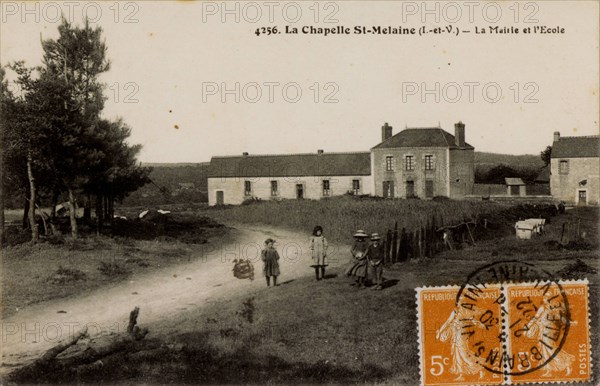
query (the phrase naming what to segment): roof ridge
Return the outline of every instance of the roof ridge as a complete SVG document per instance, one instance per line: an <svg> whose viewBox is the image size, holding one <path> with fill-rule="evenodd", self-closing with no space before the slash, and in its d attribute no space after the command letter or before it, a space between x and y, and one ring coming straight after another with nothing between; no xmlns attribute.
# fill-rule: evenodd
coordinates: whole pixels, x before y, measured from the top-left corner
<svg viewBox="0 0 600 386"><path fill-rule="evenodd" d="M440 134L441 134L445 141L447 146L450 147L452 146L448 143L448 141L446 137L444 134L445 131L440 127L439 130L440 130ZM448 134L450 134L449 132Z"/></svg>
<svg viewBox="0 0 600 386"><path fill-rule="evenodd" d="M582 136L561 136L560 135L559 140L562 139L581 138L600 138L600 135L586 135Z"/></svg>

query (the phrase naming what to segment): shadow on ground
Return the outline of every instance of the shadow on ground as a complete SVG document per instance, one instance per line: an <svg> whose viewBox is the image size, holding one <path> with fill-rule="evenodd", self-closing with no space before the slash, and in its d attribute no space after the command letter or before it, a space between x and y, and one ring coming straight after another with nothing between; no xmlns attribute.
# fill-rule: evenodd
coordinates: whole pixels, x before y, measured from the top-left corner
<svg viewBox="0 0 600 386"><path fill-rule="evenodd" d="M179 343L164 344L157 340L146 341L143 351L114 354L94 363L72 368L57 366L46 367L38 372L28 372L17 377L9 377L5 380L9 382L23 383L38 382L60 384L88 384L121 382L161 384L172 383L180 384L283 383L303 384L308 383L348 383L381 381L389 375L387 371L371 365L363 366L359 369L352 369L322 361L313 364L301 363L290 363L272 355L258 356L251 352L251 347L246 344L233 352L225 354L211 347L208 342L210 334L193 332L180 335L176 339Z"/></svg>

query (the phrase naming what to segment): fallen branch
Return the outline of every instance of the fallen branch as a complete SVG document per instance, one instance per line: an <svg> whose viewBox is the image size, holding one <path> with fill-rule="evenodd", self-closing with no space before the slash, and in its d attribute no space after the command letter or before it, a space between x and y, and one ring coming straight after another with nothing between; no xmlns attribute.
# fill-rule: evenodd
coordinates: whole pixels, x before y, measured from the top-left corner
<svg viewBox="0 0 600 386"><path fill-rule="evenodd" d="M111 359L142 350L145 346L140 342L147 334L149 329L137 327L137 318L139 314L139 308L135 307L131 312L127 329L127 333L102 336L94 339L83 345L76 346L79 340L87 336L87 328L83 329L69 340L61 343L48 350L31 364L15 370L8 375L8 379L15 382L40 381L51 381L55 378L45 379L49 377L59 377L56 379L67 379L74 374L81 374L96 370L104 366ZM58 356L70 347L74 347L66 355Z"/></svg>
<svg viewBox="0 0 600 386"><path fill-rule="evenodd" d="M68 348L74 345L82 338L87 336L87 325L79 333L75 335L68 341L64 343L58 345L46 351L38 360L40 362L47 362L53 360L57 356Z"/></svg>

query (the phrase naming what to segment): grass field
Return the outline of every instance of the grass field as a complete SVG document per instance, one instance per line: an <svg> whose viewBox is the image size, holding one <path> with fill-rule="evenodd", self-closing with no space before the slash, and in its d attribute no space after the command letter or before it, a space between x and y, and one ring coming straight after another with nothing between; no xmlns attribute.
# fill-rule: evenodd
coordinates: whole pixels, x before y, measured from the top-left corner
<svg viewBox="0 0 600 386"><path fill-rule="evenodd" d="M492 202L443 200L439 201L366 199L345 196L316 201L308 200L291 200L260 202L254 204L221 208L212 207L205 213L218 221L225 222L261 224L298 230L310 234L315 225L322 225L325 236L333 241L344 242L351 240L351 235L359 228L371 233L376 232L383 234L397 222L400 230L404 226L408 231L427 224L433 214L447 225L469 219L474 219L479 215L496 211L506 207Z"/></svg>
<svg viewBox="0 0 600 386"><path fill-rule="evenodd" d="M385 268L387 288L380 292L361 290L349 286L350 280L339 271L332 271L328 279L317 283L309 278L299 279L251 294L240 294L223 302L210 304L202 308L184 311L178 318L161 322L155 329L168 332L147 342L153 353L142 358L131 356L108 357L103 369L77 375L77 381L83 383L93 382L170 383L224 384L230 383L283 384L329 383L344 384L389 384L418 385L418 351L416 331L415 288L421 286L461 284L468 274L489 262L514 259L526 261L566 279L587 277L590 281L591 343L595 362L599 358L600 337L595 332L600 326L598 315L600 283L598 276L598 227L599 213L597 208L577 208L554 218L544 236L530 240L516 241L514 235L481 242L474 247L442 253L434 258L415 260ZM589 246L582 250L558 250L551 241L560 238L562 223L580 224L581 230L586 232ZM49 381L65 381L61 374L51 374ZM583 385L596 385L596 379Z"/></svg>
<svg viewBox="0 0 600 386"><path fill-rule="evenodd" d="M4 248L2 252L2 317L6 317L31 304L57 298L84 294L105 285L122 281L135 274L147 272L162 267L188 262L192 256L200 250L202 243L216 241L226 234L228 229L195 214L187 213L171 215L164 223L160 218L141 221L114 221L113 232L119 236L94 235L84 234L80 239L72 240L69 235L57 238L53 243L47 242L32 244L28 242ZM25 240L29 240L29 234L20 230L20 227L13 227Z"/></svg>
<svg viewBox="0 0 600 386"><path fill-rule="evenodd" d="M599 318L600 282L597 272L599 268L599 208L576 208L552 218L545 235L529 240L518 240L512 235L478 241L476 246L441 253L434 258L417 259L387 267L385 271L386 287L384 291L361 290L349 286L351 280L343 276L343 269L330 271L328 279L317 283L310 277L287 281L282 276L283 285L249 294L240 294L218 303L209 303L205 307L186 310L172 319L162 321L151 329L162 333L150 335L146 343L152 351L144 357L123 355L108 357L101 369L79 374L46 374L46 382L114 383L200 383L205 384L250 383L262 384L351 383L417 385L419 380L415 303L415 288L422 286L461 284L469 273L488 263L501 260L526 261L566 279L587 277L590 281L591 343L594 361L600 358ZM393 219L416 223L427 213L441 213L454 219L506 208L488 203L415 201L361 201L334 205L332 201L300 203L288 202L252 205L232 208L200 210L201 215L209 214L220 221L240 221L294 228L310 232L314 223L321 223L331 237L349 242L348 233L358 227L379 231ZM42 297L50 266L35 268L36 263L49 256L58 260L62 250L58 247L48 252L26 249L13 251L10 265L2 277L15 277L16 282L36 268L38 279L32 283L37 292L31 298ZM90 268L95 270L99 259L109 257L114 248L137 248L157 251L172 248L178 251L178 244L130 244L128 240L122 247L95 247L71 255L72 262L79 257L91 261ZM556 247L564 223L578 224L581 234L586 233L585 242L569 250ZM596 379L582 385L598 384ZM276 213L264 220L262 215Z"/></svg>

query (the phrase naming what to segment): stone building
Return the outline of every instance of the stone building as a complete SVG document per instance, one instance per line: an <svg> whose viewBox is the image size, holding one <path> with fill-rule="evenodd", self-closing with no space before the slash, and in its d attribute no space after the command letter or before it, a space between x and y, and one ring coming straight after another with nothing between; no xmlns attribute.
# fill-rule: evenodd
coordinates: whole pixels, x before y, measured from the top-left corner
<svg viewBox="0 0 600 386"><path fill-rule="evenodd" d="M221 156L212 158L208 181L209 205L226 204L240 204L246 200L317 199L342 195L348 193L356 195L371 195L372 182L369 152L329 153L320 150L316 153L280 155L250 155L246 152L241 156Z"/></svg>
<svg viewBox="0 0 600 386"><path fill-rule="evenodd" d="M474 147L465 142L465 125L459 121L455 126L455 135L450 134L439 127L419 128L407 128L392 136L392 127L386 123L382 128L382 142L371 149L371 167L374 185L373 190L375 196L410 198L410 197L431 198L438 196L444 196L456 199L461 199L472 193L474 181Z"/></svg>
<svg viewBox="0 0 600 386"><path fill-rule="evenodd" d="M465 125L461 121L455 125L455 136L439 128L410 128L392 136L392 127L386 123L382 128L382 142L367 152L330 153L320 150L316 153L280 155L251 155L244 153L240 156L216 156L211 159L208 186L209 205L240 204L246 200L317 199L347 194L379 196L393 198L408 198L412 197L429 198L440 196L461 199L472 193L474 180L474 148L465 141Z"/></svg>
<svg viewBox="0 0 600 386"><path fill-rule="evenodd" d="M553 198L560 200L572 205L598 205L600 201L600 185L599 181L600 171L600 136L561 137L559 132L555 132L552 148L550 170L550 188Z"/></svg>

